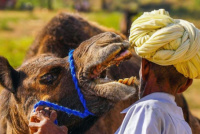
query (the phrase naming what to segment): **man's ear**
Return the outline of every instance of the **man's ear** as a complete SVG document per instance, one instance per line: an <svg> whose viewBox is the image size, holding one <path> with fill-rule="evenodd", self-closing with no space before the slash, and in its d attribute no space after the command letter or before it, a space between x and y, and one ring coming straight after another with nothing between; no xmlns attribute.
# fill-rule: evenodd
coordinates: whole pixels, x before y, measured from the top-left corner
<svg viewBox="0 0 200 134"><path fill-rule="evenodd" d="M0 84L5 88L10 91L10 92L15 93L18 85L19 77L19 73L14 69L11 66L6 58L0 56Z"/></svg>
<svg viewBox="0 0 200 134"><path fill-rule="evenodd" d="M185 91L193 82L193 79L188 79L186 83L179 89L177 93L181 93Z"/></svg>
<svg viewBox="0 0 200 134"><path fill-rule="evenodd" d="M142 57L141 70L143 80L145 80L145 82L148 78L150 67L150 62L147 60L143 58Z"/></svg>

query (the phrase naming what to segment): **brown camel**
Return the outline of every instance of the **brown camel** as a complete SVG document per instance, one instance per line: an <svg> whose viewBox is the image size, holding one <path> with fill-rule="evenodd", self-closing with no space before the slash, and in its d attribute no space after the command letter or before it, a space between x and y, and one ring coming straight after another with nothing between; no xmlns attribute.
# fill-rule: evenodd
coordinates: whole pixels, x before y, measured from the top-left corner
<svg viewBox="0 0 200 134"><path fill-rule="evenodd" d="M59 57L64 57L68 55L68 51L79 46L80 42L81 42L97 34L107 31L112 31L118 33L114 31L109 29L103 28L88 21L77 15L65 13L61 13L56 16L43 28L41 32L35 40L27 54L26 58L28 59L31 57L44 53L52 53ZM125 115L119 113L124 109L133 103L138 99L134 98L131 98L128 100L119 102L117 105L97 121L89 131L87 131L88 134L92 133L101 134L110 134L115 132L120 125ZM133 54L133 57L129 60L122 63L118 66L111 66L107 71L107 76L112 79L117 80L121 78L126 78L133 76L138 76L139 69L140 67L140 63L141 59L135 54ZM200 131L200 121L190 113L186 100L182 94L176 94L176 100L177 104L183 109L185 119L189 124L192 128L193 134L198 134Z"/></svg>
<svg viewBox="0 0 200 134"><path fill-rule="evenodd" d="M5 89L1 92L0 99L1 100L0 105L0 134L25 134L29 133L28 126L28 120L34 104L40 100L47 100L69 108L78 110L82 112L84 109L80 101L74 86L69 66L68 57L60 58L52 54L42 54L40 55L28 60L21 65L17 70L13 69L5 58L0 57L0 83ZM97 119L106 112L116 103L121 100L124 100L131 96L136 95L136 91L137 85L128 86L114 81L110 79L105 79L105 73L102 72L110 65L118 64L124 60L128 59L132 56L131 51L128 50L129 46L129 43L123 40L120 36L110 32L106 32L93 37L92 38L81 43L79 47L75 49L74 54L73 52L74 63L76 67L76 73L80 88L85 98L89 111L96 115L94 116L89 116L84 119L82 119L76 116L67 114L62 112L58 112L58 119L59 125L64 125L68 127L71 134L83 133L92 126Z"/></svg>
<svg viewBox="0 0 200 134"><path fill-rule="evenodd" d="M28 51L25 60L42 53L51 53L58 57L65 57L68 53L70 49L74 49L78 47L80 43L90 38L95 35L108 31L106 28L97 26L98 25L94 23L90 23L79 16L77 15L72 14L60 13L60 14L56 16L44 27L31 46ZM123 39L125 39L125 36L119 33L114 31L113 29L109 29L109 31L114 32L122 36Z"/></svg>

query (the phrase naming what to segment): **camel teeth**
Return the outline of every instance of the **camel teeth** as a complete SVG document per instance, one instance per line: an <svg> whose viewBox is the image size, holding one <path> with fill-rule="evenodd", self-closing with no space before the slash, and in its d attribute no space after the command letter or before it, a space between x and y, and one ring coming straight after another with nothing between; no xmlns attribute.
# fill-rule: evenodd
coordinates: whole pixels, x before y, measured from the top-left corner
<svg viewBox="0 0 200 134"><path fill-rule="evenodd" d="M129 79L130 78L126 78L123 80L123 84L127 84L127 83Z"/></svg>
<svg viewBox="0 0 200 134"><path fill-rule="evenodd" d="M119 79L118 82L121 83L123 82L123 79Z"/></svg>
<svg viewBox="0 0 200 134"><path fill-rule="evenodd" d="M127 85L131 85L132 83L133 81L134 83L134 77L132 75L131 79L130 77L127 83Z"/></svg>
<svg viewBox="0 0 200 134"><path fill-rule="evenodd" d="M137 84L140 82L138 81L137 81L136 77L132 76L133 77L123 79L119 79L118 82L129 86L135 84L133 83Z"/></svg>

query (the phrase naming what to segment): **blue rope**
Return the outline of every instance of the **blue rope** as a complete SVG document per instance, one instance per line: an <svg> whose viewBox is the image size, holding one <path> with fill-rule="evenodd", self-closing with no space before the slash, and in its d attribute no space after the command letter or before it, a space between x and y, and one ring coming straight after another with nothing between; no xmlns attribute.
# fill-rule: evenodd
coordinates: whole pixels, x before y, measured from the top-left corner
<svg viewBox="0 0 200 134"><path fill-rule="evenodd" d="M78 81L76 77L75 65L74 64L73 54L74 50L72 50L69 52L69 56L68 61L70 64L71 73L73 81L75 85L75 89L76 89L80 100L84 108L84 112L83 113L79 111L70 109L66 107L60 106L56 104L46 101L40 101L34 105L34 112L35 110L38 106L45 106L50 107L56 110L64 112L68 114L72 114L81 118L84 118L90 115L94 115L93 116L95 115L89 111L86 105L86 102L82 93L78 84ZM57 120L53 123L58 124Z"/></svg>

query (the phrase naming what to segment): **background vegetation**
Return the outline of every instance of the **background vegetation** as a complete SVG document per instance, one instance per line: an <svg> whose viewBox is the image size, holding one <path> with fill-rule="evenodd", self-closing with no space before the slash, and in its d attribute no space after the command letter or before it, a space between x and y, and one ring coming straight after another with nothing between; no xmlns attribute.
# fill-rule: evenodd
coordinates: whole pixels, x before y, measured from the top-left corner
<svg viewBox="0 0 200 134"><path fill-rule="evenodd" d="M127 9L138 12L149 11L151 10L150 6L153 5L153 6L158 5L157 7L159 8L163 6L170 9L170 14L175 18L185 19L192 22L200 29L200 18L199 14L200 6L200 0L155 0L152 4L151 0L95 0L95 2L91 0L89 1L90 5L90 8L83 12L80 12L74 9L76 3L71 0L18 0L13 8L7 7L0 11L0 55L6 57L12 65L16 68L21 65L25 56L27 50L43 26L54 16L59 12L63 11L66 12L78 13L85 17L86 19L94 21L104 26L115 29L120 31L120 27L121 21L123 17L123 11ZM190 107L192 111L196 116L200 117L200 81L195 79L193 85L184 93L186 97ZM49 8L48 2L52 2L51 4L51 8ZM131 18L134 20L137 16Z"/></svg>

